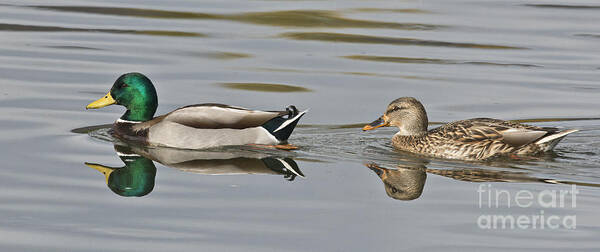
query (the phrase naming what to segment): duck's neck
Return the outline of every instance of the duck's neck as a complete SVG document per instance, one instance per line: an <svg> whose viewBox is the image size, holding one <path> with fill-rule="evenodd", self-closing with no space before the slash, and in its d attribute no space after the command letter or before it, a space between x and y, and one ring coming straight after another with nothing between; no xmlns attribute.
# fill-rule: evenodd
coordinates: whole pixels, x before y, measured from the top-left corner
<svg viewBox="0 0 600 252"><path fill-rule="evenodd" d="M132 99L130 103L126 105L127 111L119 119L130 121L139 122L147 121L152 119L156 111L158 105L156 93L152 93L147 95L138 96L134 99Z"/></svg>
<svg viewBox="0 0 600 252"><path fill-rule="evenodd" d="M409 122L401 124L398 128L399 130L397 134L395 135L408 136L416 136L414 137L426 135L428 133L427 129L428 121L427 123L427 118L425 117L424 121L416 122Z"/></svg>
<svg viewBox="0 0 600 252"><path fill-rule="evenodd" d="M425 109L415 112L410 116L410 120L404 120L397 126L400 131L396 135L409 136L422 136L427 134L428 126L428 118L426 113L424 110Z"/></svg>
<svg viewBox="0 0 600 252"><path fill-rule="evenodd" d="M426 135L428 132L425 130L409 130L401 128L400 129L396 134L396 135L403 136L410 136L417 137Z"/></svg>
<svg viewBox="0 0 600 252"><path fill-rule="evenodd" d="M128 109L120 118L120 119L128 121L139 122L147 121L152 119L156 110L156 107L152 108L144 109L137 109L131 110L133 109Z"/></svg>

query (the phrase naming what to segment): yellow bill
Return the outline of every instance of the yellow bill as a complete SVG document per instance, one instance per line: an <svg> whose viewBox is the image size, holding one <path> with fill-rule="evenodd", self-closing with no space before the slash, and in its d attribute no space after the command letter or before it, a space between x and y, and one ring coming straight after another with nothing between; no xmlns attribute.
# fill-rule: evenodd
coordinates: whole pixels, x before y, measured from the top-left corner
<svg viewBox="0 0 600 252"><path fill-rule="evenodd" d="M106 106L111 105L116 103L116 100L114 100L109 91L105 96L91 103L86 106L86 109L94 109L101 108Z"/></svg>
<svg viewBox="0 0 600 252"><path fill-rule="evenodd" d="M90 163L88 163L86 161L85 165L94 169L100 172L105 175L106 182L108 185L108 180L110 176L110 175L116 168L109 167L98 164Z"/></svg>

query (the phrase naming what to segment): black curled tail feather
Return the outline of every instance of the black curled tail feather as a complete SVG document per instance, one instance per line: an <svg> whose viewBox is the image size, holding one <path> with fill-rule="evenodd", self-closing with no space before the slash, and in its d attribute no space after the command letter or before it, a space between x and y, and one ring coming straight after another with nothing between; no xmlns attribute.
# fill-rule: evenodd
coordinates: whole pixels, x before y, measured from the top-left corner
<svg viewBox="0 0 600 252"><path fill-rule="evenodd" d="M291 105L286 108L287 114L287 118L282 117L284 116L279 116L272 119L263 124L262 127L266 129L269 133L275 137L280 141L286 141L290 136L297 124L299 120L304 114L307 111L299 112L295 106Z"/></svg>
<svg viewBox="0 0 600 252"><path fill-rule="evenodd" d="M291 106L286 107L286 111L288 112L288 119L290 119L298 115L299 113L298 109L293 105L289 105Z"/></svg>

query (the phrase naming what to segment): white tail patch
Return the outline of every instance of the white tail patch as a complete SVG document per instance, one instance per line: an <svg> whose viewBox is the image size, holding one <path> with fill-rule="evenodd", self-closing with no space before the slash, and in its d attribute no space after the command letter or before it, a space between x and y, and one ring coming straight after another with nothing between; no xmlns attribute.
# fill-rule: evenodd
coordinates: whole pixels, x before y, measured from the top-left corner
<svg viewBox="0 0 600 252"><path fill-rule="evenodd" d="M536 144L541 144L553 141L561 138L571 133L579 131L580 130L573 129L569 129L571 130L565 130L548 136L541 139L536 142Z"/></svg>
<svg viewBox="0 0 600 252"><path fill-rule="evenodd" d="M275 130L273 131L276 132L284 128L290 124L297 120L303 115L310 110L308 109L306 110L299 113L299 114L292 118L287 120Z"/></svg>

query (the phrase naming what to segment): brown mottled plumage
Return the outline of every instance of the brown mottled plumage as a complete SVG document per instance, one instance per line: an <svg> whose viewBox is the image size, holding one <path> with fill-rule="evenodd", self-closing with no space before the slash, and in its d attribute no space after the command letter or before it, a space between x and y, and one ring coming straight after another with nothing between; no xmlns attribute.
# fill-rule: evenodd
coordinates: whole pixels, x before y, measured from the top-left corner
<svg viewBox="0 0 600 252"><path fill-rule="evenodd" d="M419 101L411 97L403 97L393 101L388 107L384 115L377 120L362 129L369 130L383 126L395 126L399 128L399 132L392 137L392 144L396 149L431 156L443 158L470 160L482 160L498 156L517 155L534 155L549 151L566 135L578 130L560 130L556 128L532 126L513 122L487 118L477 118L452 122L431 130L427 130L428 120L424 107Z"/></svg>

